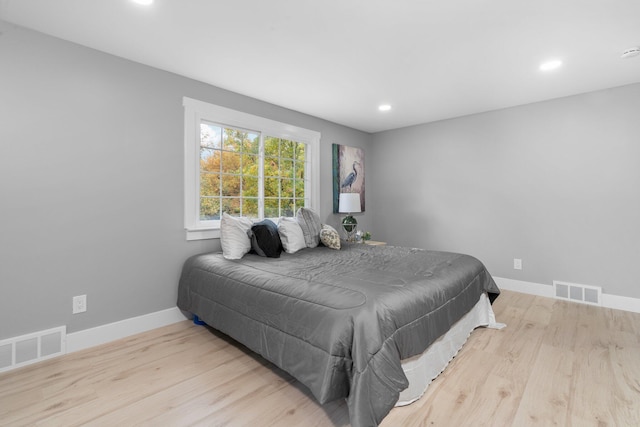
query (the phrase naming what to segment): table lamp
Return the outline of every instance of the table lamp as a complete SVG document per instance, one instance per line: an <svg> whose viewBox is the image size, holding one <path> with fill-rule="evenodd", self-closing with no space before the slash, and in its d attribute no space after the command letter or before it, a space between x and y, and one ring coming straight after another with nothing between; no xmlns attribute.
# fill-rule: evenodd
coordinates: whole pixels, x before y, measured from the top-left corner
<svg viewBox="0 0 640 427"><path fill-rule="evenodd" d="M340 193L339 198L339 202L338 213L348 213L342 220L342 225L347 235L347 241L352 243L357 227L357 220L350 214L361 212L360 195L359 193Z"/></svg>

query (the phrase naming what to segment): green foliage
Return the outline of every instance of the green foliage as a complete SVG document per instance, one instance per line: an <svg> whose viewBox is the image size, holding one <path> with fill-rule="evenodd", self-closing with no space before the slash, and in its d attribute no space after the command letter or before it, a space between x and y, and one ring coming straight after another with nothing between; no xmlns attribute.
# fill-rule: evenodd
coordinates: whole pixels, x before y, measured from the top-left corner
<svg viewBox="0 0 640 427"><path fill-rule="evenodd" d="M218 219L223 211L238 216L259 217L259 153L260 135L249 131L223 127L207 123L201 123L200 175L200 219ZM306 147L304 143L267 136L264 141L264 161L263 165L264 181L264 217L293 216L298 208L305 205L305 171Z"/></svg>

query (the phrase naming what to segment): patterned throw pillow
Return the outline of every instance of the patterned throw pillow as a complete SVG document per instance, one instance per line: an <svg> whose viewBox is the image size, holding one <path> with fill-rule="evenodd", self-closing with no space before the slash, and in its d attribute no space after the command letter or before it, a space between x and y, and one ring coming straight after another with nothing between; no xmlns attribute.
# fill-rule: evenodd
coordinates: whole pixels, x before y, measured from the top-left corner
<svg viewBox="0 0 640 427"><path fill-rule="evenodd" d="M339 250L341 246L339 233L331 226L326 224L322 224L320 232L320 239L322 243L329 248Z"/></svg>

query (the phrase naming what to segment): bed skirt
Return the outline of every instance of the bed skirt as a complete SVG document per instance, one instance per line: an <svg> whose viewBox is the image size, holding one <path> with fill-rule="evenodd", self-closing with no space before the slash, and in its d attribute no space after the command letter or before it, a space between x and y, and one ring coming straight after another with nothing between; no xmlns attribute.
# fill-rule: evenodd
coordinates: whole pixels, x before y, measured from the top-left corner
<svg viewBox="0 0 640 427"><path fill-rule="evenodd" d="M402 360L402 367L409 382L409 387L401 392L396 406L402 406L407 405L419 399L426 391L431 382L442 372L463 346L474 329L482 326L495 328L499 329L505 325L497 323L489 299L485 293L481 295L480 299L473 308L457 322L448 331L432 344L421 354Z"/></svg>

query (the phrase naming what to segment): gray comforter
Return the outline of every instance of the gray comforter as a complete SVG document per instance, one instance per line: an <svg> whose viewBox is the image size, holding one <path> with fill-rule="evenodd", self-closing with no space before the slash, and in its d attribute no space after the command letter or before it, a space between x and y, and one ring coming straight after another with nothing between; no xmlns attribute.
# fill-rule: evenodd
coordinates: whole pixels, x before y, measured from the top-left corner
<svg viewBox="0 0 640 427"><path fill-rule="evenodd" d="M422 352L474 306L483 292L488 292L492 302L500 291L481 262L467 255L397 247L354 244L337 251L322 247L303 250L295 254L284 254L276 259L249 254L240 260L225 260L220 253L198 255L186 261L179 284L178 308L196 314L208 324L235 339L292 375L307 386L320 403L346 397L352 426L376 426L396 403L400 392L409 385L400 364L401 360Z"/></svg>

